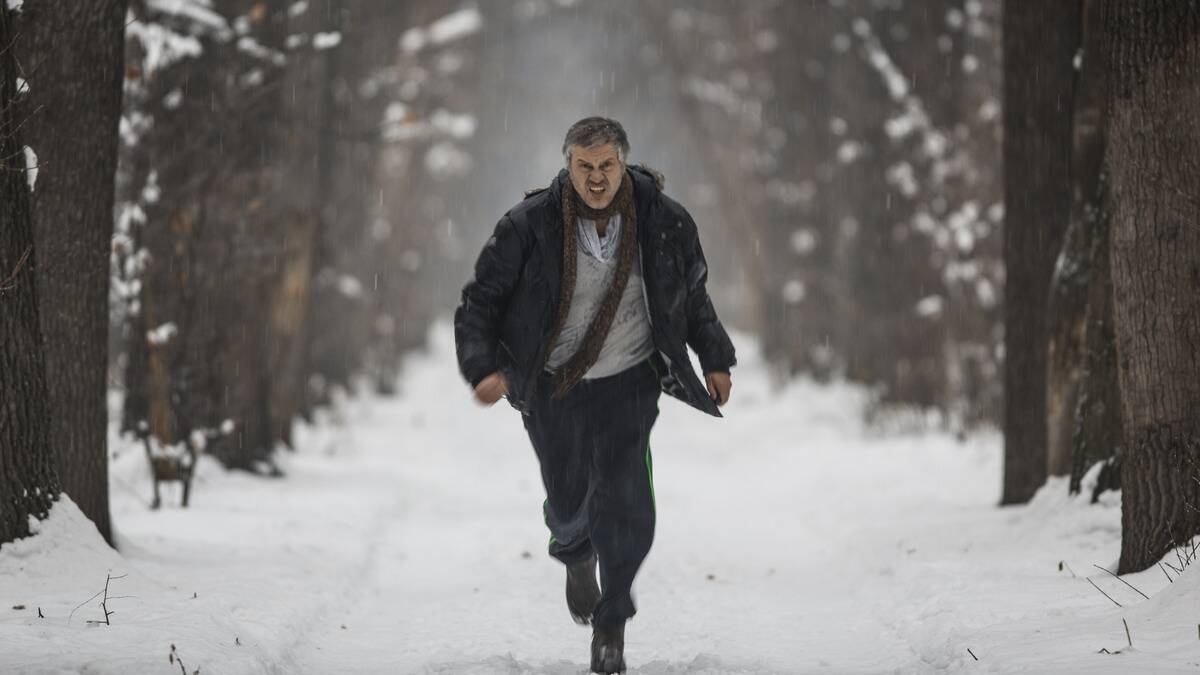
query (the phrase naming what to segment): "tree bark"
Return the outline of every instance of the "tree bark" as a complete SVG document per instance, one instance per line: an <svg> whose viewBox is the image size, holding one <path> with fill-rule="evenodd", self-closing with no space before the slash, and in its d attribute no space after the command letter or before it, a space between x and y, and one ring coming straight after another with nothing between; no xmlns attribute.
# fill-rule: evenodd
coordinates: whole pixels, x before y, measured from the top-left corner
<svg viewBox="0 0 1200 675"><path fill-rule="evenodd" d="M1078 222L1088 238L1086 308L1083 319L1082 370L1074 399L1063 412L1072 421L1070 492L1081 491L1083 476L1098 462L1105 462L1092 489L1092 500L1096 501L1102 491L1120 489L1122 431L1120 413L1120 394L1113 323L1113 296L1111 266L1111 211L1107 151L1106 106L1109 74L1100 0L1084 0L1084 25L1083 69L1074 112L1075 167L1072 213L1073 224Z"/></svg>
<svg viewBox="0 0 1200 675"><path fill-rule="evenodd" d="M1049 324L1047 374L1047 470L1050 477L1070 474L1072 463L1072 441L1075 428L1075 418L1083 377L1085 334L1091 246L1094 232L1088 230L1082 220L1072 217L1052 282L1048 308Z"/></svg>
<svg viewBox="0 0 1200 675"><path fill-rule="evenodd" d="M114 193L123 79L125 0L90 0L86 2L29 0L24 3L15 47L29 82L29 92L20 101L28 116L26 139L35 147L40 163L32 207L39 256L38 279L50 410L49 442L56 455L62 489L95 524L104 538L112 544L108 494L107 423L108 301Z"/></svg>
<svg viewBox="0 0 1200 675"><path fill-rule="evenodd" d="M1054 272L1049 305L1050 322L1047 388L1048 472L1054 476L1070 475L1073 465L1073 442L1085 369L1087 313L1092 276L1103 273L1092 266L1092 254L1103 215L1100 184L1105 145L1104 133L1105 63L1098 0L1083 0L1083 40L1073 95L1070 217L1065 242Z"/></svg>
<svg viewBox="0 0 1200 675"><path fill-rule="evenodd" d="M1004 149L1005 219L1004 252L1006 274L1005 303L1004 428L1005 442L1002 504L1026 503L1045 481L1047 469L1046 389L1047 385L1047 307L1051 277L1068 220L1070 204L1071 126L1070 100L1061 93L1071 91L1074 76L1072 62L1080 42L1080 1L1045 2L1005 2L1003 22L1004 94Z"/></svg>
<svg viewBox="0 0 1200 675"><path fill-rule="evenodd" d="M1122 460L1122 545L1119 573L1143 570L1200 532L1200 237L1200 131L1194 112L1200 108L1200 3L1195 0L1104 0L1104 25L1110 46L1109 135L1112 176L1112 262L1114 309L1125 455Z"/></svg>
<svg viewBox="0 0 1200 675"><path fill-rule="evenodd" d="M1073 494L1081 490L1083 476L1096 462L1106 462L1093 489L1092 500L1096 500L1101 492L1120 488L1120 460L1123 442L1120 409L1120 388L1117 367L1116 345L1113 327L1113 292L1111 268L1111 229L1107 169L1102 167L1093 209L1089 210L1086 226L1091 238L1089 258L1090 266L1086 306L1083 369L1074 420L1070 490Z"/></svg>
<svg viewBox="0 0 1200 675"><path fill-rule="evenodd" d="M60 490L49 440L49 411L45 373L44 344L39 316L35 238L21 124L26 120L16 110L18 63L11 46L14 33L13 14L6 3L0 3L0 188L0 544L29 535L29 516L44 518Z"/></svg>

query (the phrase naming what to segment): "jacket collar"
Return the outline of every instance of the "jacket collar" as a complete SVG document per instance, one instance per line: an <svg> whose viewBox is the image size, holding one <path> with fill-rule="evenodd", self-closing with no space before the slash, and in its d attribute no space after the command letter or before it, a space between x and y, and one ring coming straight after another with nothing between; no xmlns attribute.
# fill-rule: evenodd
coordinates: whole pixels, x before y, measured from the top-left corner
<svg viewBox="0 0 1200 675"><path fill-rule="evenodd" d="M640 243L645 244L653 224L650 218L653 203L661 189L657 177L648 170L639 165L629 165L626 169L632 179L635 209L637 213ZM561 220L563 191L573 189L566 168L560 170L548 189L552 197L551 204L556 215L552 222L556 223ZM560 227L551 227L549 233L561 244ZM547 237L545 243L549 243L551 237Z"/></svg>
<svg viewBox="0 0 1200 675"><path fill-rule="evenodd" d="M558 174L547 189L551 196L547 208L552 210L543 221L547 227L534 227L535 237L542 248L542 259L544 267L544 277L554 303L558 303L560 292L563 237L562 228L562 200L564 190L572 189L567 171L564 167ZM644 266L650 252L656 225L651 219L652 208L660 190L658 181L654 175L640 166L627 166L634 190L634 203L638 221L638 238Z"/></svg>

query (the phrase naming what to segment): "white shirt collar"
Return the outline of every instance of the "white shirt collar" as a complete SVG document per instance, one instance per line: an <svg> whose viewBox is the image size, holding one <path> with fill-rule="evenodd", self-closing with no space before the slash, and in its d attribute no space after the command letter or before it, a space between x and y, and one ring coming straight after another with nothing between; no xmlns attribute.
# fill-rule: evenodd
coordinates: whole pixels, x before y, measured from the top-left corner
<svg viewBox="0 0 1200 675"><path fill-rule="evenodd" d="M594 221L581 218L577 219L578 240L585 253L602 262L608 262L614 258L617 252L620 238L621 220L620 214L614 214L610 219L603 238L597 233Z"/></svg>

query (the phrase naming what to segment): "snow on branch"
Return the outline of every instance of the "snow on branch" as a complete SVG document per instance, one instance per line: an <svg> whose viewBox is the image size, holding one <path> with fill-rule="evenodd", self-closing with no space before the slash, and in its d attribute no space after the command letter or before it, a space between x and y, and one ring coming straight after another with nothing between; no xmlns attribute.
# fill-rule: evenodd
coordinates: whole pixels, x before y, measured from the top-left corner
<svg viewBox="0 0 1200 675"><path fill-rule="evenodd" d="M477 7L467 7L441 17L424 28L417 27L407 30L400 38L401 49L407 54L411 55L420 51L428 45L439 46L460 39L477 32L483 27L483 17Z"/></svg>
<svg viewBox="0 0 1200 675"><path fill-rule="evenodd" d="M902 112L885 123L885 132L894 140L901 140L915 133L920 135L924 154L933 160L944 157L951 147L948 136L936 128L928 114L921 99L912 92L907 79L888 54L867 20L860 18L853 23L853 31L862 41L868 62L881 77L890 97L902 106Z"/></svg>
<svg viewBox="0 0 1200 675"><path fill-rule="evenodd" d="M217 35L228 35L230 28L228 21L220 14L212 9L211 0L147 0L146 5L148 9L166 15L176 16L187 20Z"/></svg>
<svg viewBox="0 0 1200 675"><path fill-rule="evenodd" d="M25 167L27 182L30 192L34 192L38 173L38 157L34 150L29 145L24 145L23 150L25 161Z"/></svg>

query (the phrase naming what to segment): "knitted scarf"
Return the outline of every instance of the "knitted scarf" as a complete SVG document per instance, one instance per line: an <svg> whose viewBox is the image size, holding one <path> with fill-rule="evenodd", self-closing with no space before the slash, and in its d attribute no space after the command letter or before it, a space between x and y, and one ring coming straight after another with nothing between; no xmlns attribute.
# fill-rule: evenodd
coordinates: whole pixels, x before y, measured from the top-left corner
<svg viewBox="0 0 1200 675"><path fill-rule="evenodd" d="M565 188L562 201L563 217L563 253L561 283L561 296L555 326L545 351L547 359L567 319L575 287L577 244L577 218L593 220L609 218L620 213L621 227L616 271L595 314L590 321L581 345L567 361L553 373L554 397L559 399L578 382L598 358L627 283L637 252L637 224L633 198L632 180L626 171L616 195L605 209L597 210L589 208L578 195L572 185Z"/></svg>

